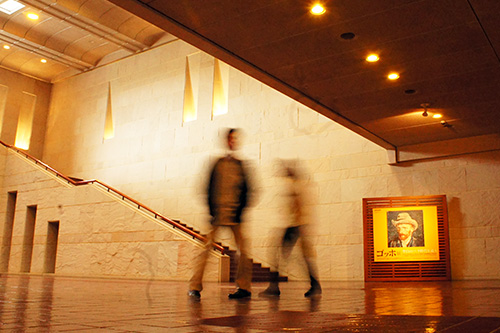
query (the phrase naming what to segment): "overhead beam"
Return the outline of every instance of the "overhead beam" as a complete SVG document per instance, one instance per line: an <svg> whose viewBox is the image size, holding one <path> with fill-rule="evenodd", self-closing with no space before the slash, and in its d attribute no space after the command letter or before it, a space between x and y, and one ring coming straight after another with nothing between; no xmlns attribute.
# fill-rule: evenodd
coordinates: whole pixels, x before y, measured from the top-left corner
<svg viewBox="0 0 500 333"><path fill-rule="evenodd" d="M22 2L53 17L57 18L94 35L112 43L132 53L135 53L143 50L149 47L149 46L142 43L115 30L98 23L66 8L59 5L48 5L37 0L22 0Z"/></svg>
<svg viewBox="0 0 500 333"><path fill-rule="evenodd" d="M83 71L87 70L94 67L94 65L62 53L25 39L20 39L19 36L9 33L3 30L0 30L0 40L8 44L13 45L28 52L30 52L44 58L47 58L78 70Z"/></svg>
<svg viewBox="0 0 500 333"><path fill-rule="evenodd" d="M500 150L500 134L491 134L489 135L485 135L456 139L420 144L398 147L397 154L397 159L396 163L407 162L440 158L476 153Z"/></svg>

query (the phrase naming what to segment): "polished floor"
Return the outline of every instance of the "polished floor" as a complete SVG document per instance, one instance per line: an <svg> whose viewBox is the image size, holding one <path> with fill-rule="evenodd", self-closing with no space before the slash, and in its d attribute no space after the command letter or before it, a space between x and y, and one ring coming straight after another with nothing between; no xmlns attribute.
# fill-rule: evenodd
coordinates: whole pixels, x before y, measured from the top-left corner
<svg viewBox="0 0 500 333"><path fill-rule="evenodd" d="M201 300L192 302L187 296L187 282L83 278L29 275L0 275L0 330L14 332L266 332L500 332L500 281L488 281L405 283L323 282L323 295L315 300L302 297L307 288L307 282L286 282L281 284L282 294L280 298L259 298L258 293L266 288L266 283L254 283L252 299L246 300L229 300L226 295L234 290L231 283L206 283Z"/></svg>

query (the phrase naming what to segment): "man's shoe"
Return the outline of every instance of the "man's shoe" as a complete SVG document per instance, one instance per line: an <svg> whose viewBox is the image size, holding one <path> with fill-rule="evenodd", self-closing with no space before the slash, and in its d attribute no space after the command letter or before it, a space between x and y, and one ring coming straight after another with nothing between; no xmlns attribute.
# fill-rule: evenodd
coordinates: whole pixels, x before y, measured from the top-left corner
<svg viewBox="0 0 500 333"><path fill-rule="evenodd" d="M196 290L189 290L188 292L188 296L192 298L193 299L199 300L201 298L201 294L200 291Z"/></svg>
<svg viewBox="0 0 500 333"><path fill-rule="evenodd" d="M320 286L318 285L319 286L314 286L309 289L304 295L306 297L312 297L317 296L322 294L322 290Z"/></svg>
<svg viewBox="0 0 500 333"><path fill-rule="evenodd" d="M243 289L238 288L236 292L228 295L229 298L232 299L238 299L247 298L251 297L251 292L248 291Z"/></svg>
<svg viewBox="0 0 500 333"><path fill-rule="evenodd" d="M279 297L280 295L280 291L279 287L275 286L269 286L268 288L263 291L259 293L259 296L268 297Z"/></svg>

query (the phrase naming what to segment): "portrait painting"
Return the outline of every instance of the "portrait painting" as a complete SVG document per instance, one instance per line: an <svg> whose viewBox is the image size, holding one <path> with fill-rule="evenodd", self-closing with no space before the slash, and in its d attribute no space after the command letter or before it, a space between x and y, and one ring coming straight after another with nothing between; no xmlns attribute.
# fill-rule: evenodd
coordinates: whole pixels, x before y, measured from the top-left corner
<svg viewBox="0 0 500 333"><path fill-rule="evenodd" d="M423 217L423 210L418 210L408 211L404 210L402 211L387 211L387 218L388 242L388 247L424 247L425 243Z"/></svg>
<svg viewBox="0 0 500 333"><path fill-rule="evenodd" d="M437 206L414 206L410 207L373 208L374 261L422 261L439 260L439 250L437 216Z"/></svg>

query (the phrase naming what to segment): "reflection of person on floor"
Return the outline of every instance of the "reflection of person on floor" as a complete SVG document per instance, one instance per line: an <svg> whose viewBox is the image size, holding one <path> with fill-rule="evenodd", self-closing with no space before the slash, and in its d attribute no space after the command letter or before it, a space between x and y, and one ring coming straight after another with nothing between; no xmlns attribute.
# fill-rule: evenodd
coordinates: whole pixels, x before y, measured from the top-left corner
<svg viewBox="0 0 500 333"><path fill-rule="evenodd" d="M404 213L399 213L396 220L392 220L392 223L397 230L398 238L389 241L388 247L421 247L425 245L422 239L418 238L413 235L415 231L418 227L417 221L412 218L407 212L402 212Z"/></svg>
<svg viewBox="0 0 500 333"><path fill-rule="evenodd" d="M288 227L280 234L278 242L280 243L282 256L287 258L298 240L301 247L302 253L306 263L310 282L310 288L303 296L309 297L321 294L322 290L317 275L317 270L315 256L315 252L308 233L310 227L308 221L309 217L307 213L308 206L305 202L306 196L304 192L306 184L304 180L299 176L297 168L290 166L284 168L284 174L286 178L288 187L288 198L291 218ZM279 274L278 270L279 264L279 251L275 251L271 255L272 262L270 284L266 290L259 294L263 296L280 296L279 283Z"/></svg>
<svg viewBox="0 0 500 333"><path fill-rule="evenodd" d="M215 164L210 174L208 190L208 201L211 217L211 229L207 236L205 250L202 255L198 257L194 272L189 284L189 291L188 295L196 299L201 297L203 275L206 264L208 253L212 247L215 233L219 226L226 226L231 229L235 239L236 244L240 253L239 262L236 278L237 292L229 294L229 298L246 298L251 296L252 263L248 256L248 249L245 237L243 237L241 231L242 213L247 204L250 193L250 189L247 172L242 161L235 157L234 152L238 147L238 131L235 129L230 129L227 134L227 144L230 151L227 156L220 158Z"/></svg>

